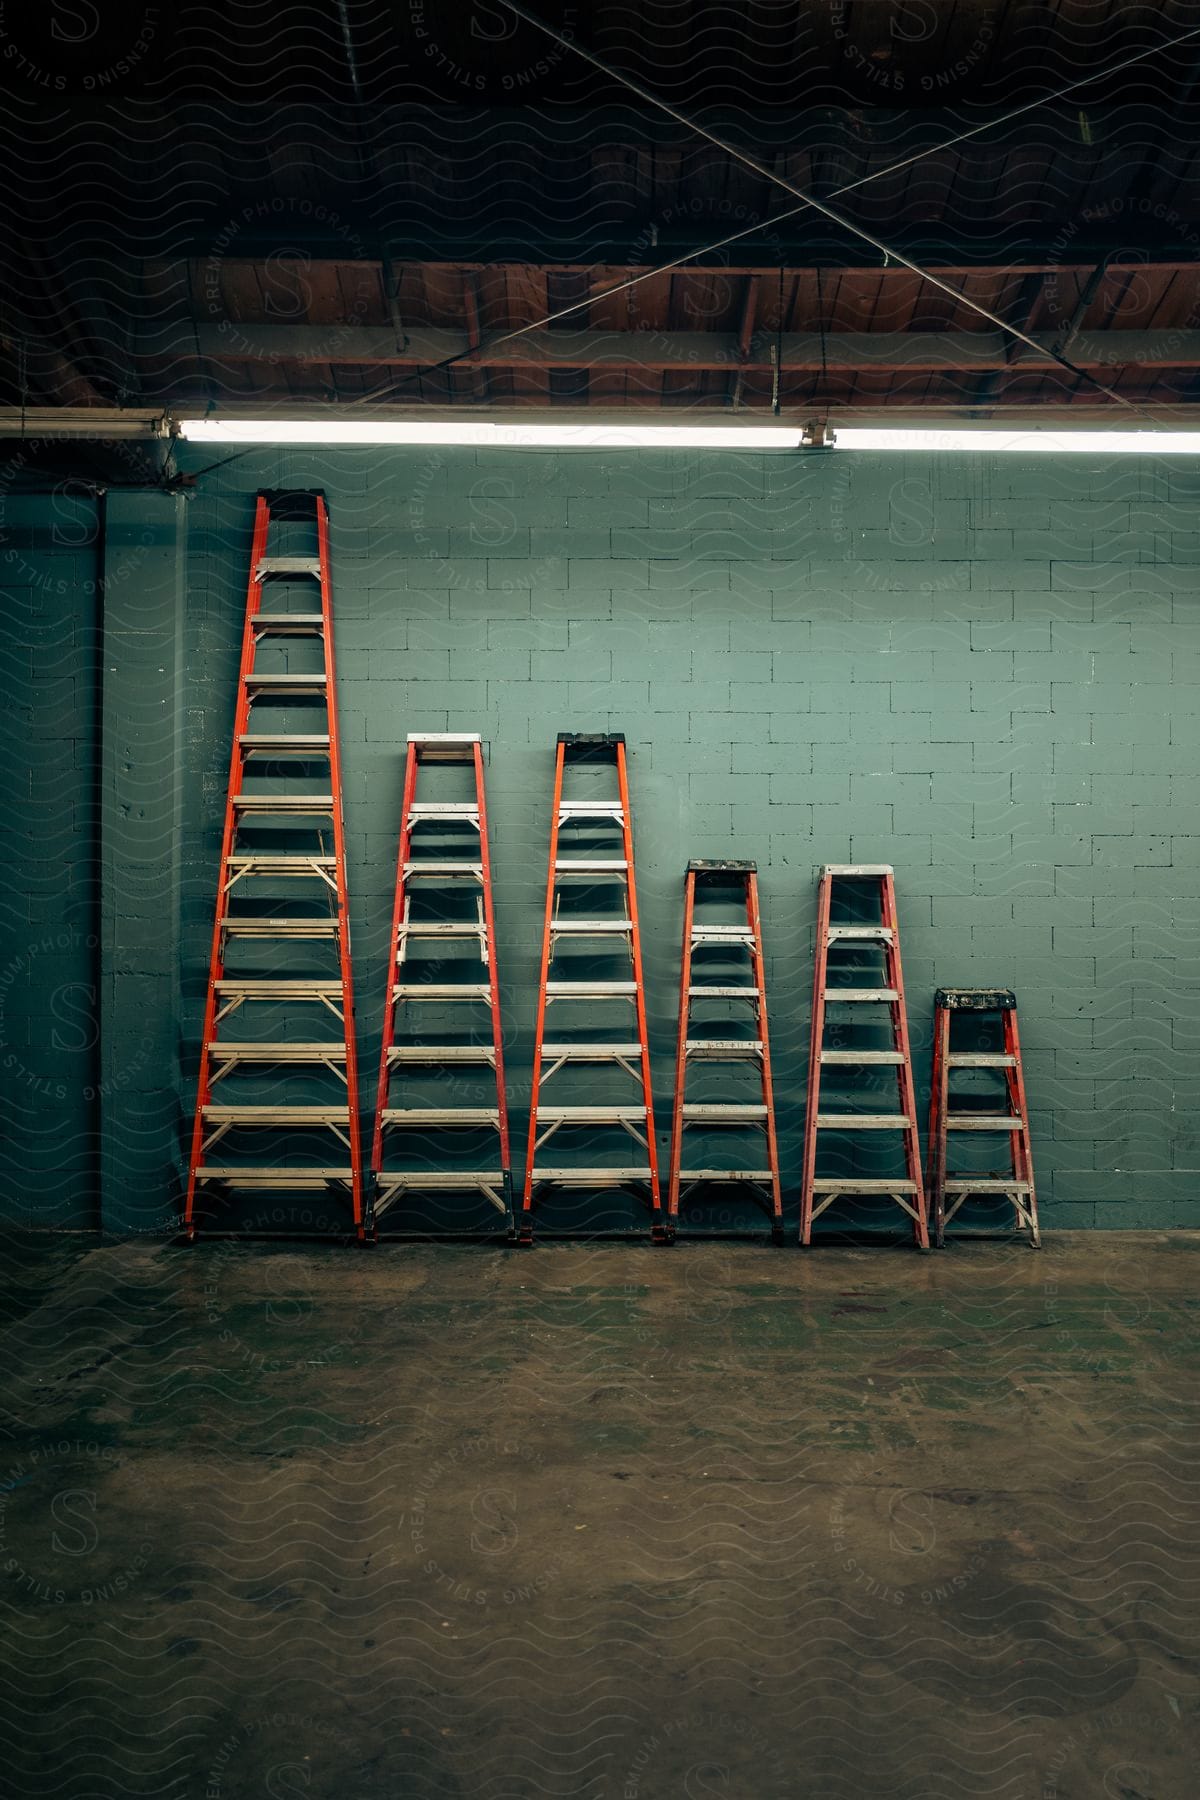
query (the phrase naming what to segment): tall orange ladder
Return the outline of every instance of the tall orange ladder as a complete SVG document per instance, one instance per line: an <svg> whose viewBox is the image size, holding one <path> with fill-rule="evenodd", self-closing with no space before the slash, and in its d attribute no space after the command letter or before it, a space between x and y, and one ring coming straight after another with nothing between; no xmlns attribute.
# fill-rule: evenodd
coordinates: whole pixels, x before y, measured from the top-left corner
<svg viewBox="0 0 1200 1800"><path fill-rule="evenodd" d="M625 1188L643 1196L649 1208L652 1240L665 1243L655 1136L625 740L623 734L560 733L557 742L547 887L532 1079L529 1139L518 1241L532 1244L535 1202L551 1187L588 1192ZM616 1104L590 1101L560 1104L546 1095L547 1084L557 1077L559 1086L583 1065L627 1076L635 1086L635 1098ZM590 1017L586 1028L565 1024L552 1042L545 1041L549 1007L577 1018L580 1008L632 1007L635 1031L613 1038ZM564 795L564 776L590 763L612 768L617 790ZM634 1163L590 1150L597 1140L623 1130L644 1151L644 1159ZM559 1157L548 1167L542 1154L552 1137L570 1144L582 1136L591 1153L586 1164ZM581 954L586 962L618 962L622 971L564 976L561 962ZM604 1077L589 1077L589 1088Z"/></svg>
<svg viewBox="0 0 1200 1800"><path fill-rule="evenodd" d="M370 1228L404 1195L478 1192L504 1218L509 1236L514 1231L510 1150L483 754L479 734L424 733L408 735L395 891L371 1159ZM430 764L468 766L474 791L467 799L420 797L419 772ZM397 1104L393 1083L423 1080L450 1086L449 1105ZM495 1160L482 1170L460 1155L461 1140L495 1133ZM420 1161L410 1148L407 1167L392 1166L393 1146L417 1139ZM457 1021L435 1027L433 1043L419 1026L419 1014ZM432 945L437 961L433 967L412 960L417 945ZM477 1071L491 1091L480 1100ZM454 947L466 947L467 962L453 956ZM403 1040L397 1041L397 1021L404 1023Z"/></svg>
<svg viewBox="0 0 1200 1800"><path fill-rule="evenodd" d="M935 993L932 1084L928 1144L928 1190L933 1213L935 1244L943 1247L946 1227L969 1199L1006 1200L1014 1207L1014 1227L1028 1231L1031 1247L1041 1247L1015 994L1006 989L940 988ZM1009 1171L953 1172L948 1169L948 1135L961 1132L1005 1139ZM1003 1079L1003 1092L997 1097L952 1093L951 1082L955 1071ZM969 1048L951 1043L954 1019L977 1026L979 1041Z"/></svg>
<svg viewBox="0 0 1200 1800"><path fill-rule="evenodd" d="M819 885L808 1086L801 1195L800 1242L810 1246L814 1220L842 1197L884 1197L893 1200L911 1220L914 1242L923 1251L929 1247L911 1052L905 1004L893 868L886 865L828 865L823 869ZM899 1135L905 1166L904 1177L817 1173L819 1146L824 1133L855 1138L868 1131L877 1142L879 1134ZM888 1085L895 1080L899 1110L871 1112L862 1107L828 1111L822 1104L822 1078L831 1070L874 1071L870 1078ZM890 1040L887 1048L829 1041L827 1033L843 1038L881 1022ZM867 900L877 900L878 919L865 921L847 915L864 911ZM832 1009L839 1020L843 1007L850 1007L854 1025L837 1027L827 1016ZM839 980L829 981L831 957Z"/></svg>
<svg viewBox="0 0 1200 1800"><path fill-rule="evenodd" d="M668 1196L668 1231L675 1235L681 1197L695 1189L732 1184L749 1189L763 1205L771 1221L772 1241L783 1242L782 1200L774 1109L761 922L755 862L692 860L686 870L680 998ZM685 1134L689 1128L703 1133L750 1128L761 1132L765 1166L682 1168ZM687 1080L697 1064L727 1066L736 1087L739 1072L754 1071L756 1093L718 1102L687 1100ZM732 893L744 909L744 919L730 923L713 915ZM722 1015L718 1025L710 1023L713 1007ZM742 1023L749 1008L749 1036Z"/></svg>
<svg viewBox="0 0 1200 1800"><path fill-rule="evenodd" d="M190 1241L201 1227L201 1202L257 1193L337 1195L347 1203L358 1240L364 1239L363 1191L332 610L328 512L321 491L261 492L257 498L183 1226ZM297 1229L337 1227L336 1216L277 1205L263 1222ZM297 555L289 525L306 527L309 545ZM336 1037L317 1035L312 1018L336 1021ZM278 707L285 713L286 730L262 729ZM334 1161L320 1153L320 1135L344 1152ZM283 525L290 547L275 550L272 529ZM281 596L268 607L262 598L268 586Z"/></svg>

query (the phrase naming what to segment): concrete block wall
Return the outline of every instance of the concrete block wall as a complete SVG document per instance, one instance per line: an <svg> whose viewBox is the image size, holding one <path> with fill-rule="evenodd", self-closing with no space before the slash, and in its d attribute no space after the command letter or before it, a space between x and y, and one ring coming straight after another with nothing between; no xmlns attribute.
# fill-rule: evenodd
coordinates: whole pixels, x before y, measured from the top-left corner
<svg viewBox="0 0 1200 1800"><path fill-rule="evenodd" d="M358 1009L368 1092L381 1003L405 733L478 728L486 741L516 1146L522 1149L555 735L561 729L623 729L628 742L661 1134L669 1120L683 866L689 856L753 856L760 862L784 1164L794 1190L802 1129L816 873L825 861L883 860L896 866L910 1014L924 1101L932 994L937 983L1011 984L1018 991L1046 1226L1168 1226L1200 1222L1200 1146L1194 1121L1200 1062L1194 955L1200 907L1200 815L1194 802L1200 621L1194 515L1200 472L1184 460L938 456L373 451L253 454L202 481L190 511L186 850L182 950L188 1019L198 1022L253 495L259 485L323 485L331 513Z"/></svg>

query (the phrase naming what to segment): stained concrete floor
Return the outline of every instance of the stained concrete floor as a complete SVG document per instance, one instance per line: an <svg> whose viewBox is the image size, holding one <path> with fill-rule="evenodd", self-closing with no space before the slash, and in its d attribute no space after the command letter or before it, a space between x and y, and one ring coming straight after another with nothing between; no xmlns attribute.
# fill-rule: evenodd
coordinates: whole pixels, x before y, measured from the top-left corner
<svg viewBox="0 0 1200 1800"><path fill-rule="evenodd" d="M3 1276L4 1416L0 1465L1 1789L17 1796L522 1800L526 1798L890 1800L1181 1800L1196 1793L1200 1556L1195 1318L1200 1234L1053 1235L1041 1255L1013 1245L959 1245L933 1258L893 1249L541 1247L529 1253L426 1246L379 1249L11 1243Z"/></svg>

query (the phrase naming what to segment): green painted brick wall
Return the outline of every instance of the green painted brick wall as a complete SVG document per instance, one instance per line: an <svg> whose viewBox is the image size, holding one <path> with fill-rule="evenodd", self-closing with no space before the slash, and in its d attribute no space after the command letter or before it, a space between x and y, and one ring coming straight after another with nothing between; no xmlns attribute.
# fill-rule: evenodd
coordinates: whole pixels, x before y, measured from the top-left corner
<svg viewBox="0 0 1200 1800"><path fill-rule="evenodd" d="M178 1134L162 1155L163 1193L178 1179L192 1097L254 493L262 485L324 486L331 515L355 964L365 1097L372 1092L406 732L477 728L486 740L516 1150L521 1156L544 881L553 744L559 729L623 729L628 739L661 1136L665 1143L677 994L682 870L689 856L755 856L761 869L782 1148L794 1207L802 1125L816 875L824 861L885 860L896 866L910 1014L923 1096L934 985L1008 983L1018 992L1046 1226L1169 1226L1199 1223L1200 998L1194 973L1200 915L1200 810L1193 795L1200 720L1200 539L1193 528L1200 472L1186 460L500 452L254 452L203 478L189 502L179 782L183 813L179 947L181 1056ZM63 1221L38 1188L26 1210Z"/></svg>

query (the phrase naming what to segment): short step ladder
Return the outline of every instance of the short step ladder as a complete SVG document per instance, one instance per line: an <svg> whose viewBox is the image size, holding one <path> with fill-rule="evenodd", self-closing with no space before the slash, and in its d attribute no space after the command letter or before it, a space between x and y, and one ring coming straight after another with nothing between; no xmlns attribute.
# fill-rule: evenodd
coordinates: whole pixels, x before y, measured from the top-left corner
<svg viewBox="0 0 1200 1800"><path fill-rule="evenodd" d="M650 1207L652 1241L665 1243L656 1148L624 734L560 734L557 743L545 915L532 1077L530 1125L519 1242L532 1244L534 1203L551 1187L589 1192L621 1188L639 1194ZM559 1076L559 1087L581 1068L628 1077L636 1092L625 1104L556 1104L545 1093L551 1078ZM623 1129L643 1154L620 1162L592 1153L587 1164L558 1158L547 1167L545 1148L561 1131L560 1144ZM613 770L617 791L564 796L566 768L598 763ZM607 962L608 973L564 973L563 958ZM608 1023L612 1006L633 1011L633 1027L616 1033ZM547 1014L557 1008L551 1040L547 1042ZM581 1009L586 1009L587 1026L580 1026Z"/></svg>
<svg viewBox="0 0 1200 1800"><path fill-rule="evenodd" d="M680 1001L668 1205L668 1233L675 1236L681 1195L716 1184L734 1184L748 1189L767 1211L774 1243L783 1242L782 1202L774 1111L761 924L755 862L692 860L686 870ZM735 1128L762 1132L762 1152L754 1167L682 1168L686 1131L706 1134ZM716 1103L689 1102L686 1091L689 1072L695 1074L697 1064L724 1066L734 1086L751 1071L755 1079L753 1094ZM731 923L713 916L718 907L732 898L743 906L745 919ZM721 1018L712 1023L714 1007Z"/></svg>
<svg viewBox="0 0 1200 1800"><path fill-rule="evenodd" d="M1041 1247L1015 995L1006 989L940 988L935 993L932 1084L928 1147L928 1188L933 1214L935 1243L940 1247L945 1243L945 1229L968 1199L1007 1200L1015 1210L1014 1229L1028 1231L1031 1247ZM959 1131L1006 1139L1004 1159L1010 1166L1008 1172L954 1173L948 1170L948 1136ZM998 1091L981 1098L951 1093L951 1078L955 1071L987 1071L1003 1081L1002 1108L997 1108ZM977 1027L973 1047L952 1043L954 1017Z"/></svg>
<svg viewBox="0 0 1200 1800"><path fill-rule="evenodd" d="M819 888L808 1087L801 1199L800 1244L810 1246L813 1221L840 1198L868 1197L893 1199L911 1220L914 1242L922 1251L929 1248L912 1064L904 996L893 869L886 865L828 865L822 871ZM817 1174L818 1148L823 1134L857 1135L869 1132L876 1142L881 1134L900 1135L905 1165L905 1177ZM888 1086L895 1080L899 1111L826 1110L821 1097L823 1074L832 1069L871 1070ZM873 1027L890 1039L886 1048L845 1043L846 1037ZM839 916L863 908L852 903L871 897L878 899L879 919L864 922Z"/></svg>
<svg viewBox="0 0 1200 1800"><path fill-rule="evenodd" d="M199 1232L198 1203L206 1196L225 1200L239 1193L335 1194L347 1200L357 1237L364 1238L363 1191L335 673L327 509L320 491L262 492L257 499L194 1122L183 1221L189 1241ZM271 553L271 528L281 524L308 528L316 542L304 555ZM266 1130L297 1149L268 1159L252 1148L253 1137ZM310 1161L314 1139L338 1146ZM284 598L263 604L265 589ZM312 596L292 604L297 588ZM297 1221L306 1230L311 1204Z"/></svg>
<svg viewBox="0 0 1200 1800"><path fill-rule="evenodd" d="M408 1195L477 1192L503 1217L509 1236L514 1229L510 1151L483 756L479 734L408 734L394 904L372 1148L368 1226L373 1231L390 1206ZM473 798L437 800L418 795L419 772L430 764L466 764L473 777ZM453 1103L442 1107L406 1104L406 1091L422 1078L436 1082L439 1075L452 1075ZM486 1168L473 1167L461 1148L483 1138L495 1148ZM456 979L428 980L412 955L417 946L435 952L434 970ZM415 1134L420 1144L420 1162L408 1148ZM488 1091L483 1101L473 1088L482 1080Z"/></svg>

